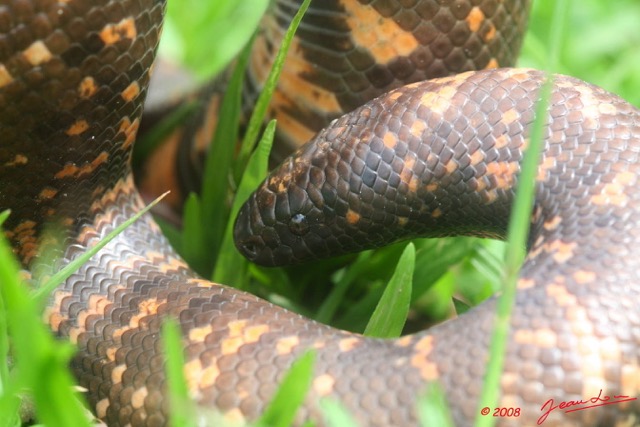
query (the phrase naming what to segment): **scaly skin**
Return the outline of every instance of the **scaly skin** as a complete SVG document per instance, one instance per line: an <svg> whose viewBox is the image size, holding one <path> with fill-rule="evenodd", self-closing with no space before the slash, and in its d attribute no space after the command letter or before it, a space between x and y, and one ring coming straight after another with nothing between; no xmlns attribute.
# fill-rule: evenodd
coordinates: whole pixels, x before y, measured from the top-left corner
<svg viewBox="0 0 640 427"><path fill-rule="evenodd" d="M182 328L189 392L203 421L214 410L231 420L253 420L263 411L288 366L305 350L315 348L317 357L311 391L295 422L320 419L316 402L321 395L338 398L363 425L416 425L415 400L428 380L439 379L444 383L457 425L467 425L474 418L492 322L493 300L457 320L422 333L395 340L374 340L329 328L239 291L199 279L171 249L150 216L146 216L104 248L54 292L44 315L54 332L79 346L72 366L96 414L109 425L161 425L167 423L168 403L165 397L164 360L158 334L163 317L174 316ZM83 1L16 0L0 4L0 210L13 209L5 230L26 269L34 262L44 224L56 219L69 230L61 242L60 263L42 268L54 269L72 260L142 206L128 165L159 35L164 2L151 0ZM535 423L544 399L580 399L602 386L604 393L638 395L638 339L636 255L638 193L634 191L637 149L637 112L617 98L571 79L555 94L574 94L584 129L575 148L553 141L561 135L552 133L540 180L567 193L553 196L542 192L538 199L558 202L565 210L540 205L537 236L529 262L523 273L502 386L502 405L521 408L518 425ZM445 209L454 207L456 198L442 199L454 176L468 177L468 165L450 161L468 157L469 164L485 165L470 193L479 201L508 200L516 166L498 162L488 154L481 159L455 150L453 158L441 150L436 158L450 175L434 168L442 179L432 190ZM425 107L438 114L446 109L440 98L461 102L448 88L478 79L478 94L501 92L488 87L496 82L526 81L530 89L512 88L514 99L533 99L541 77L534 73L503 70L436 82L438 96L423 92L420 85L405 90L414 100L416 122L422 120ZM544 425L610 424L639 413L636 402L574 413L552 412ZM519 159L518 138L498 142L504 150ZM417 185L411 166L398 172L409 190ZM493 133L512 116L500 103ZM367 211L359 211L360 220L346 209L345 221L364 225ZM400 128L381 140L400 149ZM564 204L564 196L575 197L576 205ZM585 135L602 137L589 146ZM342 136L351 142L357 128ZM391 217L401 226L400 211ZM504 225L495 217L497 231ZM427 217L439 217L434 208Z"/></svg>

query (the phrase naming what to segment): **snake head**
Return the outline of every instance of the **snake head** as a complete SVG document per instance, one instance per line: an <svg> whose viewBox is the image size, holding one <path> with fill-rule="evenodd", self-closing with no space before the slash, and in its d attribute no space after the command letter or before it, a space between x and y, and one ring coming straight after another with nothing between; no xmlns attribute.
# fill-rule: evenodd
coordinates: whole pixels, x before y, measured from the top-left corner
<svg viewBox="0 0 640 427"><path fill-rule="evenodd" d="M343 133L339 122L322 132L281 164L248 199L241 209L235 223L234 236L236 247L249 260L264 266L279 266L299 263L364 250L368 242L367 233L354 219L363 202L353 191L349 163L344 160L345 152L351 152L352 147L346 147L340 137Z"/></svg>
<svg viewBox="0 0 640 427"><path fill-rule="evenodd" d="M251 261L264 266L272 266L294 264L323 256L327 250L322 238L330 233L326 224L331 215L323 209L324 199L318 194L324 181L324 173L310 164L310 156L303 152L300 156L288 158L279 168L270 175L242 206L235 223L234 236L236 246L243 255ZM317 195L314 200L311 194Z"/></svg>

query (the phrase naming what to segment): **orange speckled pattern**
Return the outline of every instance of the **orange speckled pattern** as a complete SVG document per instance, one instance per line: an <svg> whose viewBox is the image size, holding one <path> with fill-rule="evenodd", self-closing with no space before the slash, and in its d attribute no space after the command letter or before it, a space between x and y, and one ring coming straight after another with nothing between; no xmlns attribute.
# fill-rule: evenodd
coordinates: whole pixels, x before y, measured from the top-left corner
<svg viewBox="0 0 640 427"><path fill-rule="evenodd" d="M248 258L261 265L285 265L383 246L403 239L461 234L504 238L523 152L528 144L536 102L545 74L534 70L508 68L467 73L406 86L374 100L335 121L273 171L241 209L234 229L237 247ZM640 303L640 192L636 185L640 167L640 112L621 98L571 77L556 75L548 109L544 151L536 181L536 197L531 221L530 250L521 273L502 381L501 408L521 408L517 419L500 418L499 425L536 425L545 402L587 401L598 396L627 396L631 401L584 411L550 411L543 425L566 426L632 424L640 413L637 397L640 392L640 320L636 308ZM396 366L411 366L422 381L439 380L444 385L457 425L470 425L476 414L496 301L491 299L460 317L400 342L410 350L406 359L389 361Z"/></svg>
<svg viewBox="0 0 640 427"><path fill-rule="evenodd" d="M164 358L159 337L162 318L177 318L182 332L187 386L202 425L213 412L234 423L254 420L263 412L289 365L308 348L317 352L312 388L294 422L300 425L310 420L322 425L318 404L320 396L338 399L361 425L410 426L418 424L415 402L429 380L443 383L456 425L470 426L475 418L496 300L491 300L452 322L397 340L370 339L321 325L256 297L197 277L170 247L151 216L145 216L101 250L53 293L43 315L54 333L78 345L71 365L96 415L110 426L166 426L169 408L165 392ZM268 180L241 214L236 234L241 250L263 263L285 262L295 252L310 258L365 248L355 240L364 233L369 245L420 234L475 233L498 236L504 233L522 148L526 144L542 73L529 70L497 69L411 85L362 106L327 129ZM0 5L0 210L12 209L5 231L25 269L55 270L77 257L143 206L130 172L130 150L137 131L165 7L164 0L11 0ZM522 274L501 384L501 403L522 408L518 420L500 419L502 425L534 425L546 400L584 400L598 394L638 396L640 387L639 288L640 192L636 190L640 130L638 110L611 94L567 76L556 78L546 135L546 149L538 179L530 253ZM450 2L464 12L459 22L446 19L450 10L434 1L376 1L370 4L383 17L394 17L400 4L408 4L434 20L417 25L416 40L430 34L430 25L467 29L480 41L498 39L498 25L487 20L494 12L501 17L510 1ZM640 413L637 400L587 411L550 413L544 426L631 425ZM269 224L275 203L293 192L292 200L311 191L316 203L297 217L291 231L286 217ZM45 223L56 220L66 231L55 243L42 236ZM53 265L39 265L32 260L48 248L61 259ZM356 2L326 1L358 16L371 16L371 10L354 13ZM376 55L388 59L388 47L380 47L358 64L377 63ZM375 37L412 22L400 20L376 30ZM488 50L485 65L503 64ZM415 45L407 34L398 36L408 50ZM342 21L345 35L353 31L353 20ZM259 234L274 224L278 232ZM277 8L292 8L291 2L282 1ZM279 249L271 246L274 238L281 239ZM347 230L348 239L333 237ZM443 54L447 43L435 46Z"/></svg>
<svg viewBox="0 0 640 427"><path fill-rule="evenodd" d="M280 123L274 155L280 159L298 147L335 118L390 90L409 83L471 70L513 65L521 44L529 5L529 0L470 0L445 2L437 0L405 1L390 0L328 0L312 2L289 52L271 110ZM273 4L273 12L265 17L248 74L253 92L257 93L266 77L265 71L272 62L286 27L293 17L300 1L282 2Z"/></svg>

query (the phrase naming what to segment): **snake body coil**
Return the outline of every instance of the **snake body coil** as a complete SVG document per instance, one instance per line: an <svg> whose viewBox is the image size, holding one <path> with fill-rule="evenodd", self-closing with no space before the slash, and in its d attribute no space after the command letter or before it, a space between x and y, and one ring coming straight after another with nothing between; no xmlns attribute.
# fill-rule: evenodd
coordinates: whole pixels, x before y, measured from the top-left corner
<svg viewBox="0 0 640 427"><path fill-rule="evenodd" d="M177 317L182 329L189 392L204 417L214 408L230 420L253 420L263 411L285 370L307 348L318 352L311 390L295 421L320 420L317 400L325 395L339 399L362 425L417 425L415 402L429 380L442 381L457 425L468 425L475 419L496 301L492 299L463 316L422 333L393 340L370 339L321 325L247 294L199 279L171 249L150 216L145 216L110 243L54 292L44 316L54 332L79 346L72 365L97 415L111 425L161 425L167 422L168 404L164 396L164 360L158 335L163 317ZM265 181L240 214L235 230L239 249L263 265L297 261L358 249L416 235L480 234L503 236L522 149L526 145L543 74L530 70L500 69L460 75L407 86L377 98L334 122ZM538 173L530 252L520 278L501 387L501 407L520 408L519 417L499 420L504 425L534 425L546 400L577 401L599 395L636 397L640 391L640 279L640 191L636 190L640 166L640 113L616 96L574 79L560 76L555 79L545 136L545 150ZM131 178L129 163L165 4L155 0L85 1L16 0L0 3L0 210L12 209L6 232L25 267L32 266L45 220L57 219L70 230L62 246L61 264L70 261L143 206ZM608 425L637 422L640 406L634 401L576 412L551 411L543 425ZM466 9L477 16L467 22L469 30L482 21L477 5ZM371 2L383 12L390 6L417 2ZM439 13L438 2L424 1L419 7ZM356 3L345 0L334 3L351 7Z"/></svg>

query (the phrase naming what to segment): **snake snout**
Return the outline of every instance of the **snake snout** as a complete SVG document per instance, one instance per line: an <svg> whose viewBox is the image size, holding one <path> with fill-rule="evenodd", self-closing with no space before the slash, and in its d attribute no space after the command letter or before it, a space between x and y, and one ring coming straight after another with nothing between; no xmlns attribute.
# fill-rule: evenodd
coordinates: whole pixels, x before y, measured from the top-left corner
<svg viewBox="0 0 640 427"><path fill-rule="evenodd" d="M251 205L249 200L242 207L239 212L234 225L234 239L236 247L241 254L252 262L256 262L259 257L261 250L264 246L264 242L255 234L253 234L251 224Z"/></svg>

